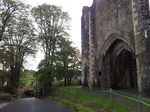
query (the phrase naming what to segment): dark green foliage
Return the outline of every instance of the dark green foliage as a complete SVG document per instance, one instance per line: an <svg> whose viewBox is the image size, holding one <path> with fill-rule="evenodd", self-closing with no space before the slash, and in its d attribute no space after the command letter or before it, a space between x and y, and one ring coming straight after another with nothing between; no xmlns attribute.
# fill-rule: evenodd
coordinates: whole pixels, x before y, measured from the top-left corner
<svg viewBox="0 0 150 112"><path fill-rule="evenodd" d="M28 85L32 85L33 84L35 80L34 76L34 72L26 71L25 71L21 74L20 79L20 83L19 87L21 88L27 84Z"/></svg>
<svg viewBox="0 0 150 112"><path fill-rule="evenodd" d="M77 48L73 47L72 46L72 42L66 39L61 39L61 42L59 44L60 50L56 52L58 60L56 64L56 77L61 78L63 78L65 82L65 85L70 85L71 81L71 79L75 76L80 75L80 53Z"/></svg>
<svg viewBox="0 0 150 112"><path fill-rule="evenodd" d="M23 93L28 97L33 97L34 96L34 92L33 89L28 89L30 90L27 90Z"/></svg>

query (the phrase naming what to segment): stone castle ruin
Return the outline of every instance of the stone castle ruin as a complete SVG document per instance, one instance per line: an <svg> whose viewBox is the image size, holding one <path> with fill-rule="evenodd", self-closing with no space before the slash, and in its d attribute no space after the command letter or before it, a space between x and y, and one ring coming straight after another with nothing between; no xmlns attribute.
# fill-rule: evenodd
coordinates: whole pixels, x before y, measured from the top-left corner
<svg viewBox="0 0 150 112"><path fill-rule="evenodd" d="M93 0L93 3L91 7L86 7L88 6L83 7L82 18L82 78L82 86L96 87L118 89L129 89L138 88L138 90L141 95L150 97L150 28L149 5L149 0Z"/></svg>

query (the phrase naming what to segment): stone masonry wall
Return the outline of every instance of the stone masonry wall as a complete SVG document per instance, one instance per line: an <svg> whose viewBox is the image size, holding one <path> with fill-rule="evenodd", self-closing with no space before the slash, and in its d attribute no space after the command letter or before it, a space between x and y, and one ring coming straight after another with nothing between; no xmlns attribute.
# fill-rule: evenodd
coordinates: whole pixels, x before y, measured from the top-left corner
<svg viewBox="0 0 150 112"><path fill-rule="evenodd" d="M109 50L111 45L118 39L122 40L125 44L126 42L130 48L134 53L134 38L133 29L132 16L131 1L123 0L115 1L117 0L95 0L96 7L95 8L95 13L96 11L95 18L96 29L95 34L97 39L96 58L96 59L100 61L97 62L99 66L96 71L100 71L102 74L100 78L102 78L101 83L102 87L105 87L110 88L111 86L110 77L110 57L105 57L108 55L112 55L108 53L108 49ZM106 58L106 60L102 60L105 58ZM106 75L103 75L104 74ZM107 84L104 84L105 83Z"/></svg>
<svg viewBox="0 0 150 112"><path fill-rule="evenodd" d="M147 43L150 37L149 37L150 35L148 34L149 30L149 27L147 23L145 22L149 21L149 1L147 0L132 0L132 7L133 21L134 31L135 47L136 53L135 51L136 57L137 72L138 76L138 87L139 91L143 96L147 96L150 97L150 93L149 95L150 89L150 76L149 71L150 73L150 67L148 59L150 58L149 51L147 49L150 44L150 43Z"/></svg>
<svg viewBox="0 0 150 112"><path fill-rule="evenodd" d="M89 68L88 63L89 65L89 58L88 60L89 56L89 7L83 7L82 13L83 13L81 20L82 25L81 28L82 26L81 30L82 29L81 33L82 31L81 39L82 37L81 41L82 39L81 45L82 43L82 85L84 86L88 86L89 72Z"/></svg>
<svg viewBox="0 0 150 112"><path fill-rule="evenodd" d="M149 24L150 26L149 15L149 4L148 0L93 0L93 3L91 7L83 7L82 18L82 86L97 86L105 88L110 88L116 85L117 83L117 87L121 87L125 88L136 87L136 81L140 93L146 97L150 91L150 74L149 76L150 68L150 36L150 29ZM125 82L123 86L121 82L116 83L112 81L120 81L117 79L115 79L115 75L119 77L124 77L125 79L119 79ZM122 66L125 68L116 68ZM132 78L135 81L131 81ZM136 59L136 64L135 62Z"/></svg>

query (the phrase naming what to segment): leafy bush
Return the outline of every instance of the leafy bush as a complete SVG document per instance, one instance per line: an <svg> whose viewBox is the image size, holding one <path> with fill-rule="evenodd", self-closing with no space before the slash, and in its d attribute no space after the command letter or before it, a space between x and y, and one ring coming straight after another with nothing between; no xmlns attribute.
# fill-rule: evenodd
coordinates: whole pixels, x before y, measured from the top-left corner
<svg viewBox="0 0 150 112"><path fill-rule="evenodd" d="M33 89L28 89L30 90L27 90L23 93L28 97L33 97L34 93Z"/></svg>

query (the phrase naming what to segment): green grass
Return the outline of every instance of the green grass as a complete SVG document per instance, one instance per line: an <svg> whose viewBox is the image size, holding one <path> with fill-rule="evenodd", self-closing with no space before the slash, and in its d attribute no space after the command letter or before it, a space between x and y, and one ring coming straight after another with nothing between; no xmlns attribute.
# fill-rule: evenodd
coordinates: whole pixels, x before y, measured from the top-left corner
<svg viewBox="0 0 150 112"><path fill-rule="evenodd" d="M8 93L0 93L0 96L12 96Z"/></svg>
<svg viewBox="0 0 150 112"><path fill-rule="evenodd" d="M70 100L74 102L76 102L81 105L87 106L95 111L99 111L106 112L112 111L109 109L113 107L113 112L122 112L124 110L130 112L131 112L127 107L114 101L113 100L113 104L114 105L110 106L110 101L111 103L110 99L108 99L100 97L90 97L90 95L86 95L82 93L79 92L77 92L83 88L80 86L72 86L70 87L62 87L56 88L55 93L54 91L53 95L65 98L65 99Z"/></svg>
<svg viewBox="0 0 150 112"><path fill-rule="evenodd" d="M142 99L143 102L146 103L150 104L150 99Z"/></svg>
<svg viewBox="0 0 150 112"><path fill-rule="evenodd" d="M136 105L135 106L142 106L144 109L146 109L150 111L150 107L149 106L143 105L142 103L140 104L140 98L135 98L136 100L133 100L133 99L126 99L128 102L131 102ZM148 104L150 104L150 100L147 99L141 99L141 101ZM138 100L138 101L137 101Z"/></svg>
<svg viewBox="0 0 150 112"><path fill-rule="evenodd" d="M60 102L68 106L69 106L70 109L75 111L76 112L93 112L93 110L82 105L78 104L75 103L69 100L60 98L61 97L54 97L50 96L47 98L52 99L56 101Z"/></svg>

